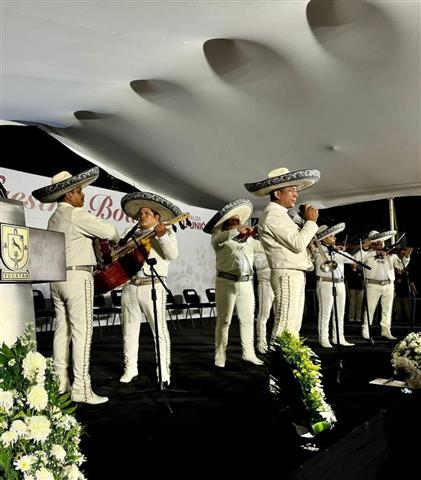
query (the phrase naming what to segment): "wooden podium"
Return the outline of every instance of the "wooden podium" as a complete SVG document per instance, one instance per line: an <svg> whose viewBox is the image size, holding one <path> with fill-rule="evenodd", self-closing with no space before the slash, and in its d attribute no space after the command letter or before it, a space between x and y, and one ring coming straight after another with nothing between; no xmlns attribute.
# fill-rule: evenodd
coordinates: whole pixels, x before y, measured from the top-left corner
<svg viewBox="0 0 421 480"><path fill-rule="evenodd" d="M23 202L0 197L0 345L4 342L9 345L13 344L22 333L28 323L35 327L35 318L32 288L32 283L40 283L66 280L65 243L63 233L55 232L39 229L26 227Z"/></svg>

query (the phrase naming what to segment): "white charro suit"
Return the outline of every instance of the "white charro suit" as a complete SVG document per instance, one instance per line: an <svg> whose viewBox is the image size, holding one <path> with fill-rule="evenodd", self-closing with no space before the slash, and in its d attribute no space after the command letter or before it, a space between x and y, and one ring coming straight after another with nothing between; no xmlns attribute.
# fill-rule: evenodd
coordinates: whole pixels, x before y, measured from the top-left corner
<svg viewBox="0 0 421 480"><path fill-rule="evenodd" d="M315 257L315 268L317 281L316 290L318 301L318 325L319 341L322 346L329 346L329 331L330 321L332 318L332 341L336 344L337 338L336 324L334 313L334 301L332 283L332 272L323 272L320 267L324 262L326 258L337 263L337 267L333 272L336 290L336 301L338 321L339 337L340 344L346 344L344 333L344 318L346 298L346 293L344 279L344 264L348 263L352 264L354 261L334 252L330 255L329 251L325 245L319 245L325 256L325 259L318 250Z"/></svg>
<svg viewBox="0 0 421 480"><path fill-rule="evenodd" d="M151 294L152 287L150 283L151 277L151 267L145 263L142 268L129 284L123 287L121 300L123 332L125 371L132 376L137 375L138 365L139 338L142 313L144 314L151 328L155 344L155 350L157 356L155 325L153 310L153 302ZM161 372L162 376L161 381L170 384L171 348L170 337L166 320L166 292L159 280L155 278L156 297ZM153 238L150 252L148 258L154 258L157 262L154 267L159 276L164 280L168 273L169 263L178 257L178 247L176 235L171 228L167 228L167 233L160 237ZM139 230L135 233L139 234L143 231Z"/></svg>
<svg viewBox="0 0 421 480"><path fill-rule="evenodd" d="M271 282L275 297L274 303L275 319L272 335L272 340L286 328L298 336L301 328L305 297L305 277L306 271L310 271L314 268L307 248L318 228L317 224L312 221L306 221L301 229L289 216L286 208L274 202L270 202L265 209L261 217L258 227L261 241L265 251L271 271Z"/></svg>
<svg viewBox="0 0 421 480"><path fill-rule="evenodd" d="M92 394L89 369L93 324L93 283L92 270L97 263L93 248L92 241L94 237L117 241L119 236L116 228L112 225L99 219L82 208L74 207L65 202L59 202L57 208L51 217L48 224L48 230L63 232L65 236L66 264L67 268L84 266L87 270L67 270L67 281L51 283L51 297L53 301L56 314L56 327L54 335L53 347L54 365L62 387L68 382L69 351L71 341L72 345L73 368L74 380L72 388L72 394L86 401Z"/></svg>
<svg viewBox="0 0 421 480"><path fill-rule="evenodd" d="M240 234L237 229L222 231L218 229L212 235L212 245L216 254L216 297L217 319L215 331L215 365L225 367L226 351L230 326L235 306L239 320L242 354L244 359L255 359L254 342L254 309L255 303L253 285L253 261L255 250L258 246L256 240L250 237L244 242L238 242L233 239Z"/></svg>
<svg viewBox="0 0 421 480"><path fill-rule="evenodd" d="M400 259L396 254L387 255L383 258L376 257L376 252L371 250L356 253L355 257L371 268L371 270L366 269L365 274L367 297L368 314L371 325L379 299L381 303L381 319L380 323L382 336L391 337L391 327L394 291L395 269L401 270L408 265L410 259L406 257ZM362 334L363 338L368 338L368 330L367 313L365 309L363 317Z"/></svg>
<svg viewBox="0 0 421 480"><path fill-rule="evenodd" d="M265 353L267 349L267 334L266 327L274 298L274 294L270 283L271 271L263 248L260 241L258 241L259 249L255 254L254 259L254 266L256 270L258 282L257 293L258 291L258 309L256 321L257 339L257 348L260 353Z"/></svg>

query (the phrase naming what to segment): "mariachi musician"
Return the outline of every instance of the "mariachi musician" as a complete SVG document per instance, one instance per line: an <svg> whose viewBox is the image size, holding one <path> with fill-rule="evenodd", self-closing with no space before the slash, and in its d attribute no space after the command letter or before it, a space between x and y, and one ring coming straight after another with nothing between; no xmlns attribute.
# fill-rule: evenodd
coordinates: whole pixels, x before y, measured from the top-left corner
<svg viewBox="0 0 421 480"><path fill-rule="evenodd" d="M58 202L57 208L48 222L48 230L63 232L65 237L67 281L51 283L51 297L54 305L56 318L53 346L54 367L60 382L60 392L63 393L70 390L70 384L68 372L70 343L72 343L73 375L73 383L71 393L72 401L93 404L99 404L107 402L109 398L97 395L92 391L89 370L93 323L93 272L96 261L92 241L95 237L117 242L119 237L117 229L113 225L98 218L82 208L84 203L83 188L96 180L99 175L99 168L95 167L74 176L64 170L53 177L51 185L33 191L32 195L42 203Z"/></svg>
<svg viewBox="0 0 421 480"><path fill-rule="evenodd" d="M164 224L181 214L181 210L176 206L166 199L156 194L147 192L133 192L124 196L121 201L122 209L128 216L138 221L138 227L132 235L135 240L154 230L155 234L151 241L151 247L148 258L157 260L153 268L163 280L167 276L170 262L178 257L178 247L176 235L172 229ZM150 265L144 263L136 275L131 278L130 282L123 287L121 300L124 352L124 373L120 379L121 383L130 383L138 374L138 357L140 326L143 312L151 328L157 353L157 342L151 290L152 286L152 274ZM163 389L170 385L171 346L170 337L166 320L166 291L157 278L155 282L159 348L160 358L156 352L158 365L157 370L159 380ZM161 378L159 378L159 365L161 372Z"/></svg>
<svg viewBox="0 0 421 480"><path fill-rule="evenodd" d="M288 215L288 210L294 207L297 201L300 191L310 187L320 179L320 172L316 170L300 170L292 172L283 167L271 171L266 179L258 182L245 184L245 188L250 192L258 196L269 196L270 200L261 217L258 225L259 235L266 254L271 272L271 284L275 295L274 306L275 319L272 334L272 341L286 328L298 337L301 328L305 297L305 289L306 273L314 268L307 248L315 234L317 229L318 210L308 204L303 209L304 224L301 229Z"/></svg>
<svg viewBox="0 0 421 480"><path fill-rule="evenodd" d="M252 238L254 229L245 224L252 214L253 207L250 201L243 199L238 199L227 204L210 219L205 226L203 232L213 235L211 240L216 256L216 297L217 319L215 331L215 353L214 362L216 367L225 368L229 332L234 306L236 308L240 326L240 335L242 351L242 359L256 365L263 365L263 361L256 356L254 348L254 311L255 303L253 285L253 264L254 254L257 249L263 250L257 241Z"/></svg>
<svg viewBox="0 0 421 480"><path fill-rule="evenodd" d="M379 301L381 302L381 319L380 323L382 336L390 340L396 339L391 332L392 313L394 293L395 268L402 271L402 264L406 267L410 260L410 256L412 252L412 248L407 248L401 260L396 254L388 252L385 248L385 241L393 236L397 232L391 231L380 232L373 230L369 234L364 244L369 245L370 249L356 254L355 258L361 261L372 268L365 273L366 289L367 295L368 317L371 325L375 311ZM367 311L364 311L362 330L362 338L369 339Z"/></svg>
<svg viewBox="0 0 421 480"><path fill-rule="evenodd" d="M336 242L336 235L345 229L345 223L339 223L329 228L325 225L320 226L316 234L315 242L317 247L314 258L316 278L317 279L316 292L319 306L318 313L318 323L319 343L324 348L333 348L329 339L330 322L332 318L332 333L331 340L333 344L337 344L337 339L339 336L339 342L341 346L353 346L354 344L347 341L344 335L344 318L346 298L344 279L344 263L354 263L353 259L347 259L345 256L336 254L333 250ZM339 335L337 335L337 328L335 316L335 309L332 282L335 282L336 290L336 307Z"/></svg>

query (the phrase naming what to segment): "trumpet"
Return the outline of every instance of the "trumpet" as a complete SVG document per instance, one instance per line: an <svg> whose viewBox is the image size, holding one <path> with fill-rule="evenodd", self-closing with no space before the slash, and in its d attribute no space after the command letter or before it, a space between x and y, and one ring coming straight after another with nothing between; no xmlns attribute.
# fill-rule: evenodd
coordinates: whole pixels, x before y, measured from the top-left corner
<svg viewBox="0 0 421 480"><path fill-rule="evenodd" d="M325 273L331 272L335 270L338 266L337 262L328 259L320 243L317 239L318 238L314 238L312 242L313 246L312 251L313 261L315 260L317 252L320 254L323 261L320 266L321 271Z"/></svg>

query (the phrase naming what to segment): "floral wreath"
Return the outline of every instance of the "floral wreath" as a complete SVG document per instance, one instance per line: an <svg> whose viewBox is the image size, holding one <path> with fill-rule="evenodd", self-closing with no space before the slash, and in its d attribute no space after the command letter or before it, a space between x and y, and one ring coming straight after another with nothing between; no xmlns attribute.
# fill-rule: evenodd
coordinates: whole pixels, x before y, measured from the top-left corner
<svg viewBox="0 0 421 480"><path fill-rule="evenodd" d="M59 380L54 371L52 359L46 358L35 350L34 332L33 327L28 327L11 348L4 344L0 347L0 478L7 480L81 480L86 479L78 467L86 460L79 450L80 436L83 429L72 414L76 408L71 401L69 393L59 394Z"/></svg>
<svg viewBox="0 0 421 480"><path fill-rule="evenodd" d="M271 392L277 400L287 403L297 423L305 423L314 435L333 426L336 421L335 415L331 407L326 401L321 380L321 366L320 361L314 351L304 344L302 339L285 329L273 342L269 351L270 365L270 386Z"/></svg>
<svg viewBox="0 0 421 480"><path fill-rule="evenodd" d="M421 388L421 332L412 332L395 346L392 352L392 358L391 362L394 368L394 373L400 377L404 378L408 386L417 389Z"/></svg>

